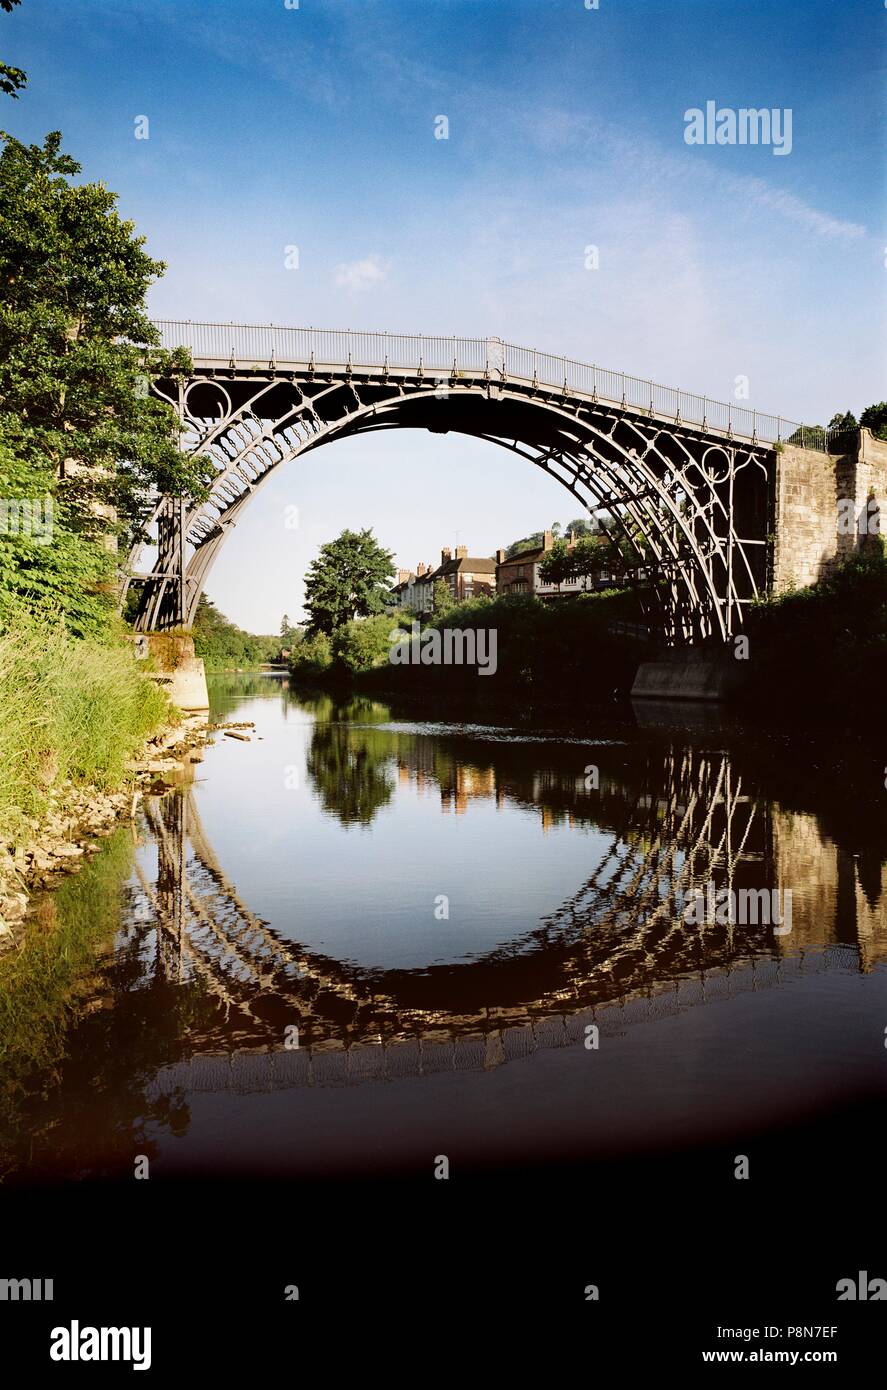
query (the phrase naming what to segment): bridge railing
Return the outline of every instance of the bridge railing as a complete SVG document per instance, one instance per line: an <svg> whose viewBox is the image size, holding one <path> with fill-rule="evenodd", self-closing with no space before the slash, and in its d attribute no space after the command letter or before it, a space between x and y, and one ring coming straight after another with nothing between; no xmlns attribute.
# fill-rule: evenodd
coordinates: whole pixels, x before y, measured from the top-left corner
<svg viewBox="0 0 887 1390"><path fill-rule="evenodd" d="M828 431L733 403L719 401L620 372L488 338L411 335L257 325L155 320L163 348L187 347L194 358L228 362L313 364L318 368L383 368L419 370L429 373L484 372L581 393L600 400L725 433L769 443L789 442L825 452L830 441Z"/></svg>

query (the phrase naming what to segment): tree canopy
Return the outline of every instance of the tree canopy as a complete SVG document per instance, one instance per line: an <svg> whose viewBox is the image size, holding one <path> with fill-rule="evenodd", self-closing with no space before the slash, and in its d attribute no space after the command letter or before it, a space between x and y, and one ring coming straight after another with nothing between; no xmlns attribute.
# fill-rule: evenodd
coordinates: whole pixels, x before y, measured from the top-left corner
<svg viewBox="0 0 887 1390"><path fill-rule="evenodd" d="M369 528L356 532L346 529L339 537L321 547L319 554L309 568L305 582L305 608L309 616L309 631L330 634L356 617L368 617L383 611L395 571L392 553L382 548Z"/></svg>
<svg viewBox="0 0 887 1390"><path fill-rule="evenodd" d="M115 196L101 184L73 184L81 166L61 151L61 134L52 132L41 145L26 145L0 132L0 495L24 499L53 499L53 543L37 554L25 535L7 534L3 544L11 547L0 583L32 609L62 617L75 632L94 631L114 608L114 564L109 535L125 546L137 535L156 492L203 498L212 469L208 461L181 453L177 445L177 419L170 405L147 395L148 372L187 370L187 354L162 352L144 305L146 290L166 267L148 256L131 222L119 218Z"/></svg>
<svg viewBox="0 0 887 1390"><path fill-rule="evenodd" d="M274 636L259 636L248 633L228 620L204 593L200 599L192 630L196 654L204 659L210 669L249 669L276 658L280 648L280 639Z"/></svg>

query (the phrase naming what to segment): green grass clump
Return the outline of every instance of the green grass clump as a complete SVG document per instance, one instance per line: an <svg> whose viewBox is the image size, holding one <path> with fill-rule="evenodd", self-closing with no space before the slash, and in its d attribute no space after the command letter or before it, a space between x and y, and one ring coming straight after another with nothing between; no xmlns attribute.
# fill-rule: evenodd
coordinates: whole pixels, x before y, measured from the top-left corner
<svg viewBox="0 0 887 1390"><path fill-rule="evenodd" d="M126 760L133 756L148 735L164 721L168 709L166 698L156 684L143 676L125 641L105 642L72 639L63 630L35 624L24 618L0 632L0 791L0 840L15 841L27 827L27 822L42 816L52 787L69 779L77 786L93 785L112 791L123 783Z"/></svg>

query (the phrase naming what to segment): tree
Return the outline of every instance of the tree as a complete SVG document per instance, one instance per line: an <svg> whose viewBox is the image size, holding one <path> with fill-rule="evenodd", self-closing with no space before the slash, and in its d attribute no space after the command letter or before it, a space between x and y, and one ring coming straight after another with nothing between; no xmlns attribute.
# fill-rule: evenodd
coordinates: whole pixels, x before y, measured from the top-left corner
<svg viewBox="0 0 887 1390"><path fill-rule="evenodd" d="M254 669L270 657L268 640L248 633L229 621L204 593L200 599L192 630L196 655L203 658L210 669Z"/></svg>
<svg viewBox="0 0 887 1390"><path fill-rule="evenodd" d="M352 621L337 629L332 640L333 657L353 672L364 671L386 664L392 645L391 634L399 625L392 616L381 614L361 621Z"/></svg>
<svg viewBox="0 0 887 1390"><path fill-rule="evenodd" d="M287 649L291 649L297 640L299 635L296 629L292 627L288 615L284 614L282 619L280 632L281 646Z"/></svg>
<svg viewBox="0 0 887 1390"><path fill-rule="evenodd" d="M848 411L843 413L836 413L830 421L828 427L830 431L845 431L856 430L858 427L858 423L852 412Z"/></svg>
<svg viewBox="0 0 887 1390"><path fill-rule="evenodd" d="M322 546L318 557L311 564L305 582L305 608L309 615L309 630L330 634L357 616L365 617L382 612L394 572L393 554L381 547L369 528L356 532L346 529L337 539Z"/></svg>
<svg viewBox="0 0 887 1390"><path fill-rule="evenodd" d="M19 91L27 85L27 76L22 70L16 67L0 62L0 91L16 99ZM7 13L11 13L14 7L19 4L21 0L0 0L0 8Z"/></svg>
<svg viewBox="0 0 887 1390"><path fill-rule="evenodd" d="M887 440L887 400L868 406L861 413L859 422L861 426L868 428L878 439Z"/></svg>
<svg viewBox="0 0 887 1390"><path fill-rule="evenodd" d="M526 550L539 548L542 546L544 538L542 531L532 534L528 537L512 542L506 549L506 558L512 558L514 555Z"/></svg>
<svg viewBox="0 0 887 1390"><path fill-rule="evenodd" d="M432 611L435 616L442 616L451 610L454 606L454 602L448 583L442 578L438 578L434 583L432 589Z"/></svg>
<svg viewBox="0 0 887 1390"><path fill-rule="evenodd" d="M148 287L166 268L143 251L144 241L116 211L116 196L100 184L73 185L70 181L81 167L61 150L61 136L55 131L40 145L27 146L3 133L0 157L0 437L8 467L15 469L16 498L52 498L55 510L53 547L65 535L71 562L81 551L86 571L102 570L100 582L91 582L90 594L103 592L105 618L114 610L113 558L109 532L127 546L138 533L157 492L203 499L213 469L208 460L185 455L177 448L177 419L170 405L147 395L148 376L155 371L171 375L190 366L188 354L162 352L143 302ZM67 583L58 583L56 612L77 632L70 607L83 598L73 592L83 581L75 563ZM31 558L23 552L17 592L29 608L41 582ZM62 550L48 564L62 564Z"/></svg>
<svg viewBox="0 0 887 1390"><path fill-rule="evenodd" d="M566 540L557 540L539 562L539 575L544 582L558 585L573 577L573 553L569 550Z"/></svg>

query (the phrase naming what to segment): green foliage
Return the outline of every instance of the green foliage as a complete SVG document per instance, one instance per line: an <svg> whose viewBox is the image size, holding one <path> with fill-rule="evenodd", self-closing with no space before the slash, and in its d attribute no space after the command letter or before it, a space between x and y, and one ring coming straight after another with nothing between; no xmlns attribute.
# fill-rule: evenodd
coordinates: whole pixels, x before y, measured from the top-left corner
<svg viewBox="0 0 887 1390"><path fill-rule="evenodd" d="M16 456L3 438L0 425L0 504L5 510L0 531L0 628L18 622L23 609L48 622L62 621L73 635L98 637L107 632L114 613L116 596L113 552L82 528L77 511L63 491L53 499L54 479L48 463L37 458L26 461ZM12 508L32 508L32 520L41 522L26 529L13 523Z"/></svg>
<svg viewBox="0 0 887 1390"><path fill-rule="evenodd" d="M310 617L309 626L312 631L330 634L356 617L369 617L382 611L394 572L393 555L381 547L369 528L356 533L346 529L337 539L322 546L318 557L311 564L305 582L305 607Z"/></svg>
<svg viewBox="0 0 887 1390"><path fill-rule="evenodd" d="M293 626L290 622L289 616L284 613L281 624L280 641L280 647L285 648L292 649L299 639L300 635L299 629Z"/></svg>
<svg viewBox="0 0 887 1390"><path fill-rule="evenodd" d="M550 528L554 540L565 538L571 533L574 539L601 534L601 526L599 518L587 515L569 521L564 524L553 522ZM504 551L508 560L523 551L542 548L544 540L544 532L538 531L522 539L512 542ZM602 519L609 521L612 519L606 516Z"/></svg>
<svg viewBox="0 0 887 1390"><path fill-rule="evenodd" d="M858 423L855 416L849 411L836 413L831 419L828 427L830 431L849 431L858 429Z"/></svg>
<svg viewBox="0 0 887 1390"><path fill-rule="evenodd" d="M364 671L387 663L391 644L391 632L401 625L408 626L405 622L401 624L392 616L382 614L370 618L354 620L337 629L332 636L332 657L353 672Z"/></svg>
<svg viewBox="0 0 887 1390"><path fill-rule="evenodd" d="M826 709L845 720L872 714L880 719L887 677L887 555L883 536L866 537L864 547L817 585L780 594L755 604L750 614L749 629L756 681L750 698L801 710Z"/></svg>
<svg viewBox="0 0 887 1390"><path fill-rule="evenodd" d="M567 542L563 540L557 540L539 562L539 571L540 577L544 582L552 584L560 584L573 577L573 557L568 548Z"/></svg>
<svg viewBox="0 0 887 1390"><path fill-rule="evenodd" d="M432 588L432 610L434 614L439 616L447 613L455 604L448 584L444 579L440 578L434 581Z"/></svg>
<svg viewBox="0 0 887 1390"><path fill-rule="evenodd" d="M114 529L125 546L135 537L156 491L202 498L213 470L208 460L182 455L177 446L177 421L171 406L147 395L148 373L164 371L168 376L188 367L187 355L162 352L145 309L145 291L166 267L144 253L144 240L116 211L116 196L101 184L72 184L81 167L61 150L61 136L55 131L40 145L27 146L4 133L0 165L0 437L19 468L18 484L29 498L49 491L57 505L60 533L97 545ZM22 590L27 601L30 580Z"/></svg>
<svg viewBox="0 0 887 1390"><path fill-rule="evenodd" d="M807 426L802 425L790 435L787 441L788 444L821 451L825 449L826 441L826 430L820 425Z"/></svg>
<svg viewBox="0 0 887 1390"><path fill-rule="evenodd" d="M326 632L308 632L296 644L289 662L290 670L295 674L308 678L326 673L333 664L333 651L331 637Z"/></svg>
<svg viewBox="0 0 887 1390"><path fill-rule="evenodd" d="M274 637L256 636L248 633L229 621L204 593L200 600L192 630L196 655L204 659L208 670L250 669L277 658L281 644L280 639Z"/></svg>
<svg viewBox="0 0 887 1390"><path fill-rule="evenodd" d="M878 439L887 440L887 400L865 407L860 416L860 425L869 429Z"/></svg>
<svg viewBox="0 0 887 1390"><path fill-rule="evenodd" d="M19 91L27 85L27 77L23 70L0 61L0 92L17 99ZM9 14L15 6L19 4L21 0L0 0L0 7Z"/></svg>
<svg viewBox="0 0 887 1390"><path fill-rule="evenodd" d="M66 781L112 789L123 783L127 761L167 715L167 702L157 685L143 676L125 639L113 645L71 639L59 625L51 627L21 619L15 629L0 633L0 702L4 711L0 726L0 840L14 840L22 831L28 818L39 818L46 808L47 794L54 784Z"/></svg>
<svg viewBox="0 0 887 1390"><path fill-rule="evenodd" d="M505 550L506 558L509 559L515 555L527 550L541 548L544 538L543 532L539 531L532 534L528 537L512 542Z"/></svg>
<svg viewBox="0 0 887 1390"><path fill-rule="evenodd" d="M629 689L642 645L610 634L609 623L613 620L642 622L633 593L604 592L561 599L556 603L544 603L530 595L473 598L455 606L444 617L435 617L430 625L439 629L484 628L497 631L497 670L495 676L478 680L475 669L469 666L427 667L408 665L391 667L397 685L441 689L481 685L489 696L496 690L518 699L531 690L553 701L570 702L578 688L609 695L616 684Z"/></svg>
<svg viewBox="0 0 887 1390"><path fill-rule="evenodd" d="M557 541L539 562L539 575L546 583L559 584L573 580L583 580L583 587L591 581L598 580L603 573L622 573L629 572L638 565L638 558L629 541L621 535L617 543L591 533L580 537L570 550L565 540Z"/></svg>

